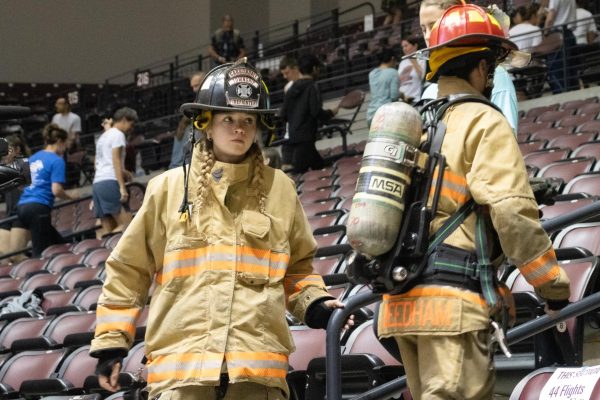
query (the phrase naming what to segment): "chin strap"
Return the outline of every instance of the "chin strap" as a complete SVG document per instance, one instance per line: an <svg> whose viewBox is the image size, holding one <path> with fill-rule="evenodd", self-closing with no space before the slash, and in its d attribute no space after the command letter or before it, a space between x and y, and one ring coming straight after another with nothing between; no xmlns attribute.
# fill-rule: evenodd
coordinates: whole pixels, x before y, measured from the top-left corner
<svg viewBox="0 0 600 400"><path fill-rule="evenodd" d="M179 208L180 217L179 220L181 222L187 222L191 217L192 208L192 204L188 202L188 186L193 152L195 145L195 138L194 127L196 127L196 120L192 120L192 123L189 141L190 145L189 162L185 160L188 158L184 154L184 161L182 165L184 178L184 193L182 202ZM211 116L210 112L207 113Z"/></svg>

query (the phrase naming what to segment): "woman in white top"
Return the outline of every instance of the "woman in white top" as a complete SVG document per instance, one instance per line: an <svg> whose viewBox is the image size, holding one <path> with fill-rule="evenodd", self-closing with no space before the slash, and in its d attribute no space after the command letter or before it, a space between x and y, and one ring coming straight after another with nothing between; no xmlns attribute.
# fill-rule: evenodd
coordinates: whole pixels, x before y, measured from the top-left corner
<svg viewBox="0 0 600 400"><path fill-rule="evenodd" d="M423 80L426 67L425 61L413 58L401 60L398 68L398 72L400 83L400 97L404 99L407 102L416 102L420 100L423 84ZM401 43L404 55L408 55L416 52L419 48L419 39L416 37L410 37L406 39L403 39Z"/></svg>
<svg viewBox="0 0 600 400"><path fill-rule="evenodd" d="M126 134L132 131L138 119L136 111L130 108L124 107L114 112L112 127L103 132L96 143L95 174L93 182L93 201L96 218L100 218L103 234L123 231L131 220L131 214L125 207L129 197L125 182L130 177L130 173L125 170L124 165L126 141Z"/></svg>
<svg viewBox="0 0 600 400"><path fill-rule="evenodd" d="M541 29L539 27L539 17L538 13L540 6L536 2L527 6L522 6L517 9L515 19L522 21L514 26L509 30L510 39L518 46L519 50L529 51L534 47L540 44L543 37Z"/></svg>

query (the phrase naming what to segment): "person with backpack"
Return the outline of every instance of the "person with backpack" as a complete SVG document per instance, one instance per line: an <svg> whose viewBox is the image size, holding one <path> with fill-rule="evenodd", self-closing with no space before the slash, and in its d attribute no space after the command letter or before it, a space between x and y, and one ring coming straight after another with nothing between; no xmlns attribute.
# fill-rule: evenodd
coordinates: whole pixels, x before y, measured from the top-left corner
<svg viewBox="0 0 600 400"><path fill-rule="evenodd" d="M441 153L445 158L445 169L434 173L443 177L437 209L429 226L431 251L425 268L416 285L402 293L384 295L378 318L378 333L381 338L394 338L398 345L412 396L416 399L492 399L494 387L493 338L500 340L501 315L506 314L501 295L508 294L500 288L495 270L505 258L514 264L533 287L537 295L546 301L546 311L550 314L566 306L570 295L569 279L558 263L550 240L539 222L537 204L529 184L527 171L511 128L501 113L488 99L495 67L517 46L506 38L497 20L482 8L467 3L448 8L432 28L428 48L422 51L422 55L428 56L430 69L426 79L439 82L439 98L448 98L450 102L463 96L470 96L470 101L466 100L437 111L441 113L436 136L441 134L440 126L445 126L445 134L442 138ZM457 222L449 228L448 221Z"/></svg>
<svg viewBox="0 0 600 400"><path fill-rule="evenodd" d="M182 168L170 169L149 182L142 206L106 262L107 278L98 302L96 330L89 354L98 358L99 384L108 391L119 390L118 374L135 336L135 320L145 306L150 288L154 284L145 339L150 398L175 399L213 399L282 400L290 398L287 384L288 356L295 349L286 319L286 309L310 327L324 329L332 312L344 305L328 293L322 278L312 267L316 244L292 182L282 171L266 166L257 140L261 130L270 128L268 116L277 111L270 108L268 90L259 73L243 60L215 68L207 74L194 102L182 105L181 109L201 134L201 138L192 148L191 161Z"/></svg>

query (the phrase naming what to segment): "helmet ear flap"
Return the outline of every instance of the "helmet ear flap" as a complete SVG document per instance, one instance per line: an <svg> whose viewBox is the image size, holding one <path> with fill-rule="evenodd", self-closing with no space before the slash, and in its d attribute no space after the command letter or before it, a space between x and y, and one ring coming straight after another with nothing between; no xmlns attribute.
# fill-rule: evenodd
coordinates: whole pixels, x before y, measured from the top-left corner
<svg viewBox="0 0 600 400"><path fill-rule="evenodd" d="M275 130L275 123L271 117L270 115L264 114L260 114L260 122L269 130Z"/></svg>
<svg viewBox="0 0 600 400"><path fill-rule="evenodd" d="M212 113L211 111L203 110L200 114L196 116L193 122L194 127L199 130L201 131L205 131L210 123L212 119Z"/></svg>

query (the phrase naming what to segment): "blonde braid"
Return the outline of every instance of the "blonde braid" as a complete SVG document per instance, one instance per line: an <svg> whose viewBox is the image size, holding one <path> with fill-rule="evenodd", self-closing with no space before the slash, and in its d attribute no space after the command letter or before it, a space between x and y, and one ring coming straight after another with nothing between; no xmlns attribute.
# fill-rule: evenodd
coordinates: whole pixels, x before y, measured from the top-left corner
<svg viewBox="0 0 600 400"><path fill-rule="evenodd" d="M197 195L200 210L205 203L207 199L209 177L211 169L214 165L215 159L214 154L207 141L206 138L202 138L199 144L201 170L198 182Z"/></svg>
<svg viewBox="0 0 600 400"><path fill-rule="evenodd" d="M252 178L250 184L250 188L254 188L257 194L258 208L260 213L265 214L266 204L266 198L267 198L265 186L265 180L264 176L265 170L264 159L261 151L258 145L254 143L249 151L253 153L254 161L253 159L254 167Z"/></svg>

